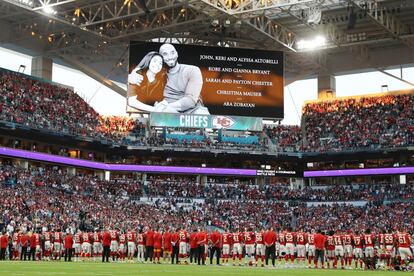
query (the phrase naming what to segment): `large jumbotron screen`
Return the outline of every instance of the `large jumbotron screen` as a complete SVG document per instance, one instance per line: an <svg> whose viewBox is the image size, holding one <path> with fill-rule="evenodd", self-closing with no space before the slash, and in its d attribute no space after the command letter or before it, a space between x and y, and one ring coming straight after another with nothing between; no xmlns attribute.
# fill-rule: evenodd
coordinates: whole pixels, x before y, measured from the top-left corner
<svg viewBox="0 0 414 276"><path fill-rule="evenodd" d="M176 113L199 115L227 115L268 118L283 118L283 52L220 47L213 47L143 42L131 42L129 53L128 89L127 112L141 112L148 113L153 112Z"/></svg>

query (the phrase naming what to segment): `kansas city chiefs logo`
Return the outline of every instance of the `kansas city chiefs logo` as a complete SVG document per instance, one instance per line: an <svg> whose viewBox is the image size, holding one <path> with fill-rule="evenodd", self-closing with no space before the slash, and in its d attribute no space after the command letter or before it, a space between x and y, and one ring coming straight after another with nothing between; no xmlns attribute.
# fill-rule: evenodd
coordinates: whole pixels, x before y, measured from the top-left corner
<svg viewBox="0 0 414 276"><path fill-rule="evenodd" d="M231 117L223 116L215 116L213 119L213 127L216 128L228 128L232 126L236 123Z"/></svg>

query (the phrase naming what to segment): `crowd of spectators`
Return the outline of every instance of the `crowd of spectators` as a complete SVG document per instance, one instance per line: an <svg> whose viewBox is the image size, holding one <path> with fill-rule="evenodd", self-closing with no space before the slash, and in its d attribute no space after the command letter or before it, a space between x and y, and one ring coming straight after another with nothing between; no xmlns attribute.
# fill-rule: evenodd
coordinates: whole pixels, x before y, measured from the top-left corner
<svg viewBox="0 0 414 276"><path fill-rule="evenodd" d="M238 142L220 141L213 136L202 134L203 139L191 139L191 135L200 136L197 129L187 129L183 139L176 135L153 135L147 132L147 125L129 117L119 116L101 116L78 95L68 88L1 69L0 74L0 120L7 122L13 122L27 127L108 141L119 144L130 145L168 146L177 147L217 149L223 150L232 149L246 151L256 150L261 151L288 151L292 152L313 151L338 151L364 149L376 149L414 145L414 94L388 95L383 96L340 99L306 104L303 109L304 126L264 126L263 134L256 142L243 144Z"/></svg>
<svg viewBox="0 0 414 276"><path fill-rule="evenodd" d="M303 109L303 115L305 118L305 137L307 144L307 150L312 151L336 151L362 149L373 149L393 147L402 147L414 144L414 94L403 94L401 95L390 95L371 97L351 98L307 104Z"/></svg>
<svg viewBox="0 0 414 276"><path fill-rule="evenodd" d="M126 117L114 116L101 116L84 100L70 89L55 84L42 81L7 71L0 70L0 120L8 122L12 122L32 128L52 131L77 136L87 137L100 140L108 140L114 143L122 143L127 135L141 135L145 134L145 125L135 122L135 120Z"/></svg>
<svg viewBox="0 0 414 276"><path fill-rule="evenodd" d="M328 205L323 205L311 207L300 206L295 208L294 212L297 219L296 224L298 228L307 229L328 228L333 230L338 229L349 229L362 231L363 230L369 228L378 233L384 229L397 230L400 226L406 229L412 234L414 230L414 224L410 218L414 215L414 206L413 202L395 202L388 205L378 204L369 204L365 206L355 206L342 204Z"/></svg>
<svg viewBox="0 0 414 276"><path fill-rule="evenodd" d="M265 125L263 130L271 140L280 150L285 151L290 151L294 152L302 150L302 131L300 126L290 125Z"/></svg>
<svg viewBox="0 0 414 276"><path fill-rule="evenodd" d="M330 202L353 201L365 201L374 202L387 200L404 199L410 199L414 198L414 184L403 185L397 184L367 185L337 185L313 187L306 186L302 189L291 189L288 183L284 183L257 185L250 183L208 183L201 184L192 176L188 177L162 176L158 177L152 176L146 182L146 195L152 197L183 198L218 199L241 200L262 200L283 201Z"/></svg>
<svg viewBox="0 0 414 276"><path fill-rule="evenodd" d="M396 201L386 206L381 202L368 201L367 205L361 206L329 204L308 207L303 199L298 199L296 203L263 199L258 191L252 193L248 183L240 183L240 193L237 186L228 189L230 196L218 193L214 196L215 191L189 190L187 199L183 193L168 197L159 197L144 201L139 199L142 195L143 185L135 180L123 179L104 181L94 176L82 175L72 175L56 167L23 169L5 165L0 168L0 182L2 193L0 200L0 224L16 227L25 226L35 227L44 226L63 229L70 227L87 229L100 228L107 226L128 229L144 225L151 226L183 226L187 227L213 225L224 228L245 227L265 227L271 225L278 227L285 227L293 225L299 228L336 228L357 229L371 227L378 230L383 227L393 228L402 225L412 232L414 226L410 218L414 215L414 203L410 201ZM406 199L405 194L412 194L412 187L405 187L410 190L399 190L394 186L381 186L382 194L392 194L395 198ZM203 200L197 200L189 197L204 194L211 194ZM147 192L154 193L158 189L164 193L161 186L149 187ZM182 178L176 182L194 183L194 178ZM279 198L289 199L290 195L284 195ZM340 190L336 190L336 198L341 194ZM171 182L163 185L175 187ZM189 188L185 186L178 189L185 190ZM290 190L286 186L283 190ZM346 195L342 201L350 195Z"/></svg>
<svg viewBox="0 0 414 276"><path fill-rule="evenodd" d="M134 143L145 143L146 129L146 125L134 119L129 117L119 116L99 116L99 124L97 128L97 131L113 137L118 141L120 141L124 144L127 144L130 140L134 140Z"/></svg>
<svg viewBox="0 0 414 276"><path fill-rule="evenodd" d="M66 227L70 224L90 226L101 224L114 224L127 216L128 206L134 206L132 199L141 196L142 188L140 183L132 180L124 179L105 181L93 176L72 175L56 168L47 169L41 168L24 169L3 165L0 169L0 179L2 195L0 199L0 212L3 222L7 224L12 220L32 224L41 223L56 227Z"/></svg>

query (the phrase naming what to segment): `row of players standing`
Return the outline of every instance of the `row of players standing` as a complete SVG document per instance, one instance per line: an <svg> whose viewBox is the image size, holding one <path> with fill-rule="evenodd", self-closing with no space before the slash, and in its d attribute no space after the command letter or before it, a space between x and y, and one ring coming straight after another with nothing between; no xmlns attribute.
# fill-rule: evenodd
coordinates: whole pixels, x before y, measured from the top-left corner
<svg viewBox="0 0 414 276"><path fill-rule="evenodd" d="M58 259L63 253L70 262L73 253L76 260L102 256L102 261L109 261L109 256L114 260L125 261L126 256L131 262L136 256L140 262L155 262L160 263L161 256L168 261L179 263L188 263L186 258L190 256L190 262L195 260L200 264L204 264L210 247L210 263L214 255L217 257L216 264L222 263L228 264L231 257L234 265L242 265L243 255L246 263L258 265L260 259L262 267L271 259L274 267L276 256L281 262L284 258L286 265L293 266L295 259L299 265L305 266L307 256L309 266L316 265L319 259L323 267L326 260L328 267L336 268L339 260L343 268L350 268L354 258L356 267L362 268L364 264L378 255L386 261L389 268L392 264L392 260L396 257L403 261L408 261L412 258L411 243L411 236L402 230L394 233L389 231L378 234L374 234L368 229L363 233L349 231L343 232L339 231L331 232L326 235L312 231L308 233L301 231L293 232L291 228L275 232L272 228L255 232L251 229L240 231L220 233L216 231L209 234L201 229L194 229L190 234L184 229L153 230L148 228L140 231L128 231L112 230L89 232L82 232L78 231L73 235L69 233L65 235L60 231L27 234L17 230L12 236L11 259L25 259L29 248L29 259ZM4 259L6 248L5 244L7 233L0 238L0 256ZM375 252L375 245L380 249ZM316 236L320 238L315 240Z"/></svg>

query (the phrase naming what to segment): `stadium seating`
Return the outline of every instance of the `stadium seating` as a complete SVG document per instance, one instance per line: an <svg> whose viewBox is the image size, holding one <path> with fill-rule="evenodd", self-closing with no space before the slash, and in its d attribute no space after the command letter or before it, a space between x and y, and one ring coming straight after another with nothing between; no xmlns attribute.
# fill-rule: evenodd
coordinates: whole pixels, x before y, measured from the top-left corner
<svg viewBox="0 0 414 276"><path fill-rule="evenodd" d="M379 230L383 227L394 228L402 224L409 230L414 230L413 226L407 218L414 216L414 204L406 199L412 198L414 187L413 183L405 185L366 185L358 190L352 190L347 186L321 187L292 190L284 183L280 185L265 185L261 187L247 183L212 183L204 185L196 184L196 178L191 176L168 177L164 176L150 176L144 186L135 180L123 179L105 181L93 176L83 175L72 175L57 168L39 168L23 169L3 164L0 168L0 180L2 192L0 199L0 214L4 225L23 227L45 226L50 227L66 227L71 223L78 227L90 229L110 225L122 228L135 227L142 225L161 226L167 222L172 226L213 225L224 228L240 226L245 227L263 227L270 225L284 227L292 225L301 228L345 228L361 229L369 227ZM352 204L356 201L365 201L362 205ZM147 197L147 201L138 201L141 196ZM317 204L308 204L317 200ZM83 218L80 213L86 214Z"/></svg>
<svg viewBox="0 0 414 276"><path fill-rule="evenodd" d="M369 184L357 185L341 185L327 186L305 187L302 189L291 189L288 183L266 184L261 186L247 183L209 183L201 184L197 183L195 177L179 177L169 176L167 177L151 177L147 182L147 195L153 197L186 198L220 199L243 200L275 200L282 201L321 202L367 201L377 201L414 198L414 185L387 184L377 185Z"/></svg>
<svg viewBox="0 0 414 276"><path fill-rule="evenodd" d="M281 125L264 125L264 131L279 150L285 151L300 151L302 148L302 131L299 126Z"/></svg>
<svg viewBox="0 0 414 276"><path fill-rule="evenodd" d="M102 117L79 96L70 89L32 77L5 70L0 70L0 86L2 97L0 104L0 120L7 122L12 122L27 127L52 131L65 134L92 138L100 140L108 140L114 143L122 143L123 139L128 135L136 136L143 135L145 126L136 122L131 119L117 116L113 117L109 116Z"/></svg>
<svg viewBox="0 0 414 276"><path fill-rule="evenodd" d="M414 144L414 94L403 94L399 95L388 95L372 97L366 97L341 99L330 101L311 103L304 106L303 113L305 124L305 138L307 145L307 150L312 151L335 151L365 149L374 149L402 147Z"/></svg>
<svg viewBox="0 0 414 276"><path fill-rule="evenodd" d="M371 97L357 97L310 103L306 104L303 109L304 124L301 128L297 126L265 126L263 132L270 140L274 146L270 146L266 138L262 138L257 135L236 135L232 136L224 135L209 137L194 130L176 131L170 131L162 137L146 134L147 128L145 123L124 116L101 116L95 111L80 97L70 89L35 78L5 70L0 70L0 85L3 99L0 103L0 120L28 127L102 140L108 140L114 143L129 145L178 145L184 147L190 147L226 149L233 148L238 150L281 151L299 152L304 151L318 152L333 151L345 151L362 149L367 150L402 147L414 144L414 112L412 107L414 103L414 94L394 94Z"/></svg>

